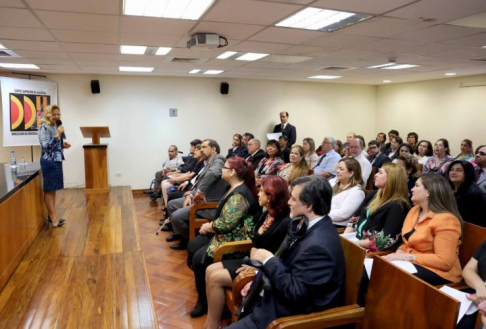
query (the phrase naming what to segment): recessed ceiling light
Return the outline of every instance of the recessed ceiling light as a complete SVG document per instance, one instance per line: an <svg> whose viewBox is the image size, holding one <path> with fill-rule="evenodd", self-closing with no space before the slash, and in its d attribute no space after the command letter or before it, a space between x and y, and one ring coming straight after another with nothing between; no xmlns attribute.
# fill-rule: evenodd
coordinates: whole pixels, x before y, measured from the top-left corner
<svg viewBox="0 0 486 329"><path fill-rule="evenodd" d="M374 69L386 67L396 65L396 63L385 63L387 64L383 64L366 67L369 69Z"/></svg>
<svg viewBox="0 0 486 329"><path fill-rule="evenodd" d="M132 67L120 66L119 69L119 71L124 72L153 72L154 70L154 68L152 67Z"/></svg>
<svg viewBox="0 0 486 329"><path fill-rule="evenodd" d="M0 49L8 49L5 47L1 44L0 45Z"/></svg>
<svg viewBox="0 0 486 329"><path fill-rule="evenodd" d="M155 54L156 55L166 55L173 49L170 47L159 47Z"/></svg>
<svg viewBox="0 0 486 329"><path fill-rule="evenodd" d="M124 0L123 9L123 14L128 15L140 16L159 17L181 19L185 19L196 20L200 18L212 4L215 0L161 0L157 1L151 0Z"/></svg>
<svg viewBox="0 0 486 329"><path fill-rule="evenodd" d="M236 54L237 52L232 51L228 51L218 56L217 55L217 59L226 59Z"/></svg>
<svg viewBox="0 0 486 329"><path fill-rule="evenodd" d="M447 73L445 73L445 76L455 76L458 74L451 72Z"/></svg>
<svg viewBox="0 0 486 329"><path fill-rule="evenodd" d="M25 69L39 69L41 68L36 65L32 64L27 64L9 63L0 63L0 67L6 68Z"/></svg>
<svg viewBox="0 0 486 329"><path fill-rule="evenodd" d="M371 17L370 15L358 14L354 13L330 10L312 7L309 7L304 9L276 24L276 26L314 30L317 30L330 32L356 23Z"/></svg>
<svg viewBox="0 0 486 329"><path fill-rule="evenodd" d="M121 54L130 54L141 55L145 54L145 52L147 48L146 46L134 46L122 45L121 47L120 45L120 50Z"/></svg>
<svg viewBox="0 0 486 329"><path fill-rule="evenodd" d="M383 80L383 83L391 83L391 80Z"/></svg>
<svg viewBox="0 0 486 329"><path fill-rule="evenodd" d="M315 76L311 76L307 78L314 79L323 79L327 80L334 79L342 78L342 76L323 75L317 75Z"/></svg>
<svg viewBox="0 0 486 329"><path fill-rule="evenodd" d="M404 69L418 67L421 65L405 64L396 64L396 65L385 67L384 67L381 69L394 70Z"/></svg>
<svg viewBox="0 0 486 329"><path fill-rule="evenodd" d="M198 69L194 69L190 71L189 74L195 74L200 72L202 70Z"/></svg>
<svg viewBox="0 0 486 329"><path fill-rule="evenodd" d="M222 70L208 70L206 71L202 74L215 75L225 72Z"/></svg>
<svg viewBox="0 0 486 329"><path fill-rule="evenodd" d="M486 48L486 44L485 46L482 46L482 48Z"/></svg>
<svg viewBox="0 0 486 329"><path fill-rule="evenodd" d="M269 54L257 53L248 53L236 58L236 60L249 61L253 61L269 56Z"/></svg>

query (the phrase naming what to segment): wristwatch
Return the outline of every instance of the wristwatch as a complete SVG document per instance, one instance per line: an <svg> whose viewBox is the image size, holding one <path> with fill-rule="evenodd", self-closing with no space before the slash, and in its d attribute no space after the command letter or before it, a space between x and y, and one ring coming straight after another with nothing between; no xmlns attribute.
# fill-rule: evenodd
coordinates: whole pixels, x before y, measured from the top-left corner
<svg viewBox="0 0 486 329"><path fill-rule="evenodd" d="M408 256L408 260L411 262L413 262L414 258L415 258L413 254L409 254Z"/></svg>

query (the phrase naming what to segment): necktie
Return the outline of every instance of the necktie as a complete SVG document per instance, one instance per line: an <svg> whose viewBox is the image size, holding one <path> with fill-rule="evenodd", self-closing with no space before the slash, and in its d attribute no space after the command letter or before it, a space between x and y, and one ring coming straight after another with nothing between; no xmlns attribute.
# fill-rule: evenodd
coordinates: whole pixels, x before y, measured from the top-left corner
<svg viewBox="0 0 486 329"><path fill-rule="evenodd" d="M285 125L283 123L281 126L281 130L283 133Z"/></svg>
<svg viewBox="0 0 486 329"><path fill-rule="evenodd" d="M324 154L324 156L323 154L317 163L314 167L313 169L319 166L323 160L326 156L326 154Z"/></svg>

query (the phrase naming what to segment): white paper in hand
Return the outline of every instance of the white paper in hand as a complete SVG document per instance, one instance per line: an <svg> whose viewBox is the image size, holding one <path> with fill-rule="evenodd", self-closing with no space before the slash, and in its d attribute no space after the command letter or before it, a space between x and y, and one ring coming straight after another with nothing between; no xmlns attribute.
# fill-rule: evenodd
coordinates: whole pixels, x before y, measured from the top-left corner
<svg viewBox="0 0 486 329"><path fill-rule="evenodd" d="M460 302L460 308L457 323L461 320L464 315L466 314L470 315L478 310L476 305L466 297L467 294L463 292L453 288L447 286L443 286L443 287L439 289L444 293L457 300Z"/></svg>

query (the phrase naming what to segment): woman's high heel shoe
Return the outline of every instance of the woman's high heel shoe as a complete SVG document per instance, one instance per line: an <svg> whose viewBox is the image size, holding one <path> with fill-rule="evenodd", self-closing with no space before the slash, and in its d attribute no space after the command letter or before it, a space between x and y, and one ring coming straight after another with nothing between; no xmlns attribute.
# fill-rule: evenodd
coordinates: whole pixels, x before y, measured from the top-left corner
<svg viewBox="0 0 486 329"><path fill-rule="evenodd" d="M47 214L46 217L46 221L48 224L51 220L49 214ZM58 222L63 223L65 222L65 219L62 219L62 218L58 220Z"/></svg>
<svg viewBox="0 0 486 329"><path fill-rule="evenodd" d="M64 221L62 222L60 221L56 224L54 224L52 220L51 220L48 215L48 221L49 225L55 228L58 227L60 227L64 225Z"/></svg>

